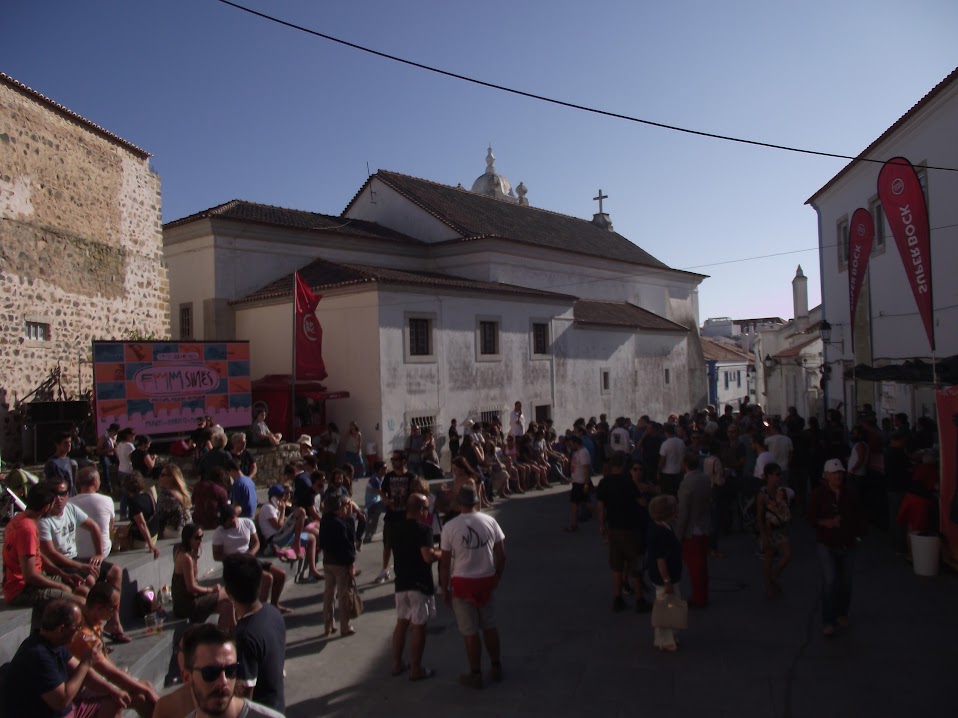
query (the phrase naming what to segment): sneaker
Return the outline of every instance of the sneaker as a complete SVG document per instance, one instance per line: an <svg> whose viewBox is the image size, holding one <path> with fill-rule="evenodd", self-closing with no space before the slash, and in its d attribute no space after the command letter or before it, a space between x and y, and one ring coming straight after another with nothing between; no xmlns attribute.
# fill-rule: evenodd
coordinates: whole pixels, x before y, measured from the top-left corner
<svg viewBox="0 0 958 718"><path fill-rule="evenodd" d="M374 581L374 582L379 584L387 582L391 579L391 573L388 568L382 570L378 575Z"/></svg>
<svg viewBox="0 0 958 718"><path fill-rule="evenodd" d="M626 603L622 596L616 596L613 601L612 610L616 612L622 611L626 609Z"/></svg>
<svg viewBox="0 0 958 718"><path fill-rule="evenodd" d="M459 677L460 684L466 687L478 690L483 688L482 673L470 673L461 674Z"/></svg>

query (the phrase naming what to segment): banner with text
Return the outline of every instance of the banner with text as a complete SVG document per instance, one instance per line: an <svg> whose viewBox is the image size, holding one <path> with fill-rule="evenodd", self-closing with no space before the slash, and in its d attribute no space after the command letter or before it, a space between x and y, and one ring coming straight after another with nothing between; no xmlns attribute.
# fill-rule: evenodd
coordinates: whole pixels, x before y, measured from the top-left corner
<svg viewBox="0 0 958 718"><path fill-rule="evenodd" d="M873 245L874 235L874 222L870 213L865 208L858 208L852 215L849 233L848 271L850 313L850 323L853 354L856 310Z"/></svg>
<svg viewBox="0 0 958 718"><path fill-rule="evenodd" d="M324 380L327 374L322 356L322 328L314 312L322 296L315 295L296 271L295 278L295 374L296 380Z"/></svg>
<svg viewBox="0 0 958 718"><path fill-rule="evenodd" d="M878 176L878 192L883 210L897 244L932 351L935 351L929 223L926 202L919 178L914 168L908 160L902 157L889 159L883 166Z"/></svg>
<svg viewBox="0 0 958 718"><path fill-rule="evenodd" d="M214 423L226 427L248 426L251 422L251 396L249 342L153 342L93 341L93 360L95 412L98 435L103 435L112 422L124 428L132 428L139 434L187 433L195 429L197 418L209 415Z"/></svg>

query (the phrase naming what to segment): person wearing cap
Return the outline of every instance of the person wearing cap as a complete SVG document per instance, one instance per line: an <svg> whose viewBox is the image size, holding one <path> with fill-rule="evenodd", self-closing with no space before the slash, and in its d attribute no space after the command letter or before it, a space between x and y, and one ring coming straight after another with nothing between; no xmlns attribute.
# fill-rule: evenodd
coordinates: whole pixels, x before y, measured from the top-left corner
<svg viewBox="0 0 958 718"><path fill-rule="evenodd" d="M822 605L823 633L827 638L834 635L837 626L847 626L851 594L855 549L863 533L864 525L859 498L855 491L845 484L845 468L840 459L832 458L824 463L824 483L815 490L809 502L808 515L809 521L816 530L817 547L822 573Z"/></svg>
<svg viewBox="0 0 958 718"><path fill-rule="evenodd" d="M440 541L439 581L445 604L453 609L459 630L462 635L470 671L460 676L460 681L464 686L476 689L482 689L481 655L483 640L492 665L491 679L496 682L501 681L503 676L500 655L500 638L495 623L494 592L500 583L506 560L503 531L494 518L478 511L479 499L475 487L467 484L457 493L460 515L443 525Z"/></svg>
<svg viewBox="0 0 958 718"><path fill-rule="evenodd" d="M214 532L212 543L214 560L222 561L225 556L243 553L255 556L259 553L260 545L253 519L239 516L239 508L225 503L218 510L219 525ZM286 574L283 569L268 562L262 562L264 573L260 597L265 602L268 596L273 605L282 613L291 613L292 609L280 605L279 600L286 582Z"/></svg>

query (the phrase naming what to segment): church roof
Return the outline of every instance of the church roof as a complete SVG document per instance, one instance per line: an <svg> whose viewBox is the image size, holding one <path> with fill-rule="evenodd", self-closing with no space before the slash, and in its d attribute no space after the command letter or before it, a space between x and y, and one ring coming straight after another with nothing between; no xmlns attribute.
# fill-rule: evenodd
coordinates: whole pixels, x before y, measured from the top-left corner
<svg viewBox="0 0 958 718"><path fill-rule="evenodd" d="M256 224L311 231L320 231L324 232L401 241L422 245L421 241L372 222L256 203L235 199L218 206L166 223L164 229L180 226L202 219L216 218Z"/></svg>
<svg viewBox="0 0 958 718"><path fill-rule="evenodd" d="M579 299L575 302L573 310L575 324L619 327L652 331L682 332L687 334L690 329L628 302Z"/></svg>
<svg viewBox="0 0 958 718"><path fill-rule="evenodd" d="M379 170L374 177L438 219L461 235L463 240L490 235L552 249L564 250L609 259L664 269L669 267L618 233L600 228L588 220L479 195L468 190L389 171ZM344 216L372 179L370 178L343 211Z"/></svg>
<svg viewBox="0 0 958 718"><path fill-rule="evenodd" d="M705 361L744 362L749 363L753 362L753 357L735 346L709 338L703 337L701 341Z"/></svg>
<svg viewBox="0 0 958 718"><path fill-rule="evenodd" d="M480 281L441 273L410 271L356 264L337 263L321 259L316 259L299 270L300 276L313 291L323 291L365 284L376 285L417 287L427 290L443 290L476 291L570 302L576 300L573 296L501 283ZM233 301L233 305L292 296L293 274L287 275L240 299Z"/></svg>

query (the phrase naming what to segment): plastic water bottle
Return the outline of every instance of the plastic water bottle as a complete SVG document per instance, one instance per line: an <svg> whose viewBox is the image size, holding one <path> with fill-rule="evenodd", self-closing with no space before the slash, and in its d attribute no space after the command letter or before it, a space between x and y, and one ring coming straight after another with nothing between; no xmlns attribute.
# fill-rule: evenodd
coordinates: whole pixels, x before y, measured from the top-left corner
<svg viewBox="0 0 958 718"><path fill-rule="evenodd" d="M173 602L171 590L168 585L164 585L161 589L161 603L164 608L168 608L172 606L172 602Z"/></svg>

